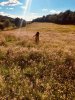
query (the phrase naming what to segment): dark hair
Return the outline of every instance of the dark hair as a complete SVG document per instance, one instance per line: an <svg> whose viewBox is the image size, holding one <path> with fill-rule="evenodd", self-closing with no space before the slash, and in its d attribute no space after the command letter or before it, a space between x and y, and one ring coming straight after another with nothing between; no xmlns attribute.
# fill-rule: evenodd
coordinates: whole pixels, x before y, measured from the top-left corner
<svg viewBox="0 0 75 100"><path fill-rule="evenodd" d="M39 32L37 32L36 35L39 35Z"/></svg>

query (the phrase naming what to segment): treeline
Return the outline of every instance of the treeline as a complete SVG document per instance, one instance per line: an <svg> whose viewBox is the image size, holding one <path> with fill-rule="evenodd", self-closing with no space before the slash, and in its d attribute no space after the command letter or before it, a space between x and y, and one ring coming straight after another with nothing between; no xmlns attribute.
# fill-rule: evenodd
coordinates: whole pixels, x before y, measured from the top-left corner
<svg viewBox="0 0 75 100"><path fill-rule="evenodd" d="M0 15L0 30L4 30L6 28L11 28L9 27L15 28L19 28L21 26L22 27L26 26L26 21L22 19L18 18L14 18L16 19L9 17Z"/></svg>
<svg viewBox="0 0 75 100"><path fill-rule="evenodd" d="M49 22L59 24L75 24L75 11L73 11L67 10L67 11L59 13L60 14L56 14L44 16L33 20L32 22Z"/></svg>

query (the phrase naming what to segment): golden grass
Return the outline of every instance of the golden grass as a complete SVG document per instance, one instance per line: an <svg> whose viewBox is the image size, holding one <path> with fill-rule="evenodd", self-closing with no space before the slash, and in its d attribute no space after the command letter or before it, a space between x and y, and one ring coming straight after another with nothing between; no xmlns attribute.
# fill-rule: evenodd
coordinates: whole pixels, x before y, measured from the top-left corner
<svg viewBox="0 0 75 100"><path fill-rule="evenodd" d="M1 32L0 35L0 100L75 100L75 30L74 25L60 25L49 23L31 23L33 24L29 24L25 27L21 29L21 31L18 29L6 31ZM38 30L40 33L40 41L38 45L35 44L34 37L33 37Z"/></svg>

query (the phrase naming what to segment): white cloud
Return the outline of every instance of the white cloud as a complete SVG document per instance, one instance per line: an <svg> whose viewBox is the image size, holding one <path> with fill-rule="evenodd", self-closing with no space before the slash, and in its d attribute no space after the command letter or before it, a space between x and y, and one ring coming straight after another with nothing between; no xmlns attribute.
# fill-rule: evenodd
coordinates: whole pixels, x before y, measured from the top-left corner
<svg viewBox="0 0 75 100"><path fill-rule="evenodd" d="M50 12L49 10L50 14L58 14L62 11L54 10L50 10Z"/></svg>
<svg viewBox="0 0 75 100"><path fill-rule="evenodd" d="M5 15L5 13L4 12L0 12L0 15Z"/></svg>
<svg viewBox="0 0 75 100"><path fill-rule="evenodd" d="M15 8L5 8L8 10L13 10Z"/></svg>
<svg viewBox="0 0 75 100"><path fill-rule="evenodd" d="M22 3L17 0L10 0L6 1L0 2L0 5L3 6L12 6L21 5Z"/></svg>
<svg viewBox="0 0 75 100"><path fill-rule="evenodd" d="M28 21L30 21L36 18L41 17L42 16L37 13L30 13L26 15L27 16L22 17Z"/></svg>
<svg viewBox="0 0 75 100"><path fill-rule="evenodd" d="M7 16L13 18L18 18L16 17L23 18L23 16L15 15L3 12L0 12L0 15Z"/></svg>
<svg viewBox="0 0 75 100"><path fill-rule="evenodd" d="M21 8L25 10L27 8L25 6L21 6Z"/></svg>
<svg viewBox="0 0 75 100"><path fill-rule="evenodd" d="M15 15L9 14L4 12L0 12L0 15L6 16L14 18L18 18L16 17L22 18L28 21L32 21L31 20L36 18L41 17L38 13L30 13L23 16Z"/></svg>
<svg viewBox="0 0 75 100"><path fill-rule="evenodd" d="M43 7L42 11L45 15L45 13L48 14L58 14L62 11L52 9L52 10L44 8Z"/></svg>
<svg viewBox="0 0 75 100"><path fill-rule="evenodd" d="M10 14L4 12L0 12L0 15L6 16L14 18L18 17L17 16Z"/></svg>
<svg viewBox="0 0 75 100"><path fill-rule="evenodd" d="M16 17L22 18L28 21L30 21L36 18L44 16L42 15L44 14L35 13L29 12L31 13L27 13L21 16L19 15L14 15L3 12L0 12L0 15L6 16L14 18L18 18ZM50 10L49 14L61 13L60 12L60 11ZM12 8L11 7L11 9L12 9Z"/></svg>
<svg viewBox="0 0 75 100"><path fill-rule="evenodd" d="M44 8L43 10L42 8L42 12L48 12L48 9Z"/></svg>

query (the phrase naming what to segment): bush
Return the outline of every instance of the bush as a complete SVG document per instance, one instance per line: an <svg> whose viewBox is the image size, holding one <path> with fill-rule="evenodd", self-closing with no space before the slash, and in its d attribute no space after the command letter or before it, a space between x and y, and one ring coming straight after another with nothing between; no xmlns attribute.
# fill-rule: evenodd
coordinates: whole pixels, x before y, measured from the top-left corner
<svg viewBox="0 0 75 100"><path fill-rule="evenodd" d="M6 27L10 27L11 25L11 23L9 19L6 19L4 22L4 26Z"/></svg>
<svg viewBox="0 0 75 100"><path fill-rule="evenodd" d="M3 31L5 27L3 23L0 23L0 29Z"/></svg>

